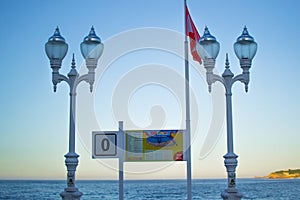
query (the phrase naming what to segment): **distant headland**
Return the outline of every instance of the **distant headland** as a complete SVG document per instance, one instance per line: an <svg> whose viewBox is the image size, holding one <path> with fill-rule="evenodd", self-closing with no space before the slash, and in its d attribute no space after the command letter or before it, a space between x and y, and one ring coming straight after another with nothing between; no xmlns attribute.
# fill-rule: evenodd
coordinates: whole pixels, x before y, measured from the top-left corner
<svg viewBox="0 0 300 200"><path fill-rule="evenodd" d="M256 178L260 178L277 179L285 179L296 178L300 178L300 169L289 169L287 170L282 170L273 172L266 176L260 177L254 177Z"/></svg>

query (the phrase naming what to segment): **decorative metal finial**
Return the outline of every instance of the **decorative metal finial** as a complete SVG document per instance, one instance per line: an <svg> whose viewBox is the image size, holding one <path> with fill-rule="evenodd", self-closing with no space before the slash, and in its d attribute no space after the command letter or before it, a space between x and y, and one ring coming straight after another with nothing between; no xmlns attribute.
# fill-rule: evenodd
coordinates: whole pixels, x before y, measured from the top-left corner
<svg viewBox="0 0 300 200"><path fill-rule="evenodd" d="M210 84L208 84L208 90L210 94L212 90L212 85Z"/></svg>
<svg viewBox="0 0 300 200"><path fill-rule="evenodd" d="M71 65L72 69L75 69L76 67L75 58L74 57L74 53L73 53Z"/></svg>
<svg viewBox="0 0 300 200"><path fill-rule="evenodd" d="M226 54L225 69L222 75L223 78L229 77L233 78L232 77L235 75L231 72L229 64L228 53L226 53Z"/></svg>
<svg viewBox="0 0 300 200"><path fill-rule="evenodd" d="M48 39L49 43L51 41L61 42L65 42L65 40L61 35L59 29L59 27L57 26L53 35L54 36L52 36Z"/></svg>
<svg viewBox="0 0 300 200"><path fill-rule="evenodd" d="M206 37L211 36L211 35L207 26L205 26L203 37Z"/></svg>
<svg viewBox="0 0 300 200"><path fill-rule="evenodd" d="M225 66L226 69L229 69L230 66L228 65L230 64L229 61L228 57L228 53L226 53L226 57Z"/></svg>
<svg viewBox="0 0 300 200"><path fill-rule="evenodd" d="M96 34L93 26L92 26L88 36L87 35L84 39L84 42L92 42L101 43L101 40Z"/></svg>
<svg viewBox="0 0 300 200"><path fill-rule="evenodd" d="M202 37L200 38L200 42L207 41L216 41L216 38L210 34L210 32L207 26L205 26L204 33Z"/></svg>
<svg viewBox="0 0 300 200"><path fill-rule="evenodd" d="M71 68L70 72L68 74L69 80L71 77L75 77L79 76L79 75L76 69L76 65L75 61L74 52L72 56Z"/></svg>
<svg viewBox="0 0 300 200"><path fill-rule="evenodd" d="M237 42L242 41L249 41L254 42L254 38L250 35L249 34L249 33L246 26L245 26L243 30L242 35L237 38Z"/></svg>

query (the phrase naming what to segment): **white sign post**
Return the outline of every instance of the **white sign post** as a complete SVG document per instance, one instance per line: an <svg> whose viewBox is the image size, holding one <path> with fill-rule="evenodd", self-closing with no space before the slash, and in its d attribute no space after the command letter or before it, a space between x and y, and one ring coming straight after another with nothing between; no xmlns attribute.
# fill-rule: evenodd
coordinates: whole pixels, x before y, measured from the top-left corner
<svg viewBox="0 0 300 200"><path fill-rule="evenodd" d="M123 129L123 121L119 121L119 134L118 134L120 139L119 142L119 147L122 147L117 149L119 149L119 200L123 200L124 198L124 185L123 187L124 179L124 174L123 169L124 169L125 151L125 135Z"/></svg>
<svg viewBox="0 0 300 200"><path fill-rule="evenodd" d="M189 164L189 156L186 151L189 146L189 142L186 138L187 130L143 130L123 131L123 122L119 121L119 131L92 131L92 159L101 158L119 158L119 200L124 200L124 189L123 185L124 181L124 162L137 161L141 162L152 161L187 161L187 165ZM191 195L189 187L192 186L189 184L187 189L188 195L188 200ZM192 182L188 175L187 179L188 183ZM190 175L190 168L187 167L188 172ZM152 154L148 151L154 152ZM160 148L166 148L163 150ZM127 153L131 151L131 154Z"/></svg>
<svg viewBox="0 0 300 200"><path fill-rule="evenodd" d="M118 158L119 160L119 200L123 200L124 198L124 191L123 186L124 178L123 169L125 157L125 135L123 129L123 123L121 120L119 123L119 131L93 131L92 134L92 158L94 159L99 158L103 159L108 158Z"/></svg>

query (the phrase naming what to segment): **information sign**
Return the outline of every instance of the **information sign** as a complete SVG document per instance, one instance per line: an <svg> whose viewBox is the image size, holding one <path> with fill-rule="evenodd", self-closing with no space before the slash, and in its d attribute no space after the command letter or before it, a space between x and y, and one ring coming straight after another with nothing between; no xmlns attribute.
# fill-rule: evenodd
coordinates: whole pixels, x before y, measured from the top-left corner
<svg viewBox="0 0 300 200"><path fill-rule="evenodd" d="M127 130L129 131L125 131L126 135L125 139L126 149L126 156L125 161L183 161L183 130L147 130L133 131Z"/></svg>

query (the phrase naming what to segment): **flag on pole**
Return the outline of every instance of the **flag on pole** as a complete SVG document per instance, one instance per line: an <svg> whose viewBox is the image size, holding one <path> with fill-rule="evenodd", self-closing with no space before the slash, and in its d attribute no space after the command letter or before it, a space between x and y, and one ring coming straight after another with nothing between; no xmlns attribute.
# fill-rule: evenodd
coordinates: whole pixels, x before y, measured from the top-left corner
<svg viewBox="0 0 300 200"><path fill-rule="evenodd" d="M196 28L190 15L188 10L187 5L185 5L186 13L185 19L186 21L185 25L186 35L187 36L190 38L190 45L191 53L193 57L194 60L200 62L198 63L202 64L202 62L201 58L197 52L196 49L196 43L200 40L200 36Z"/></svg>

